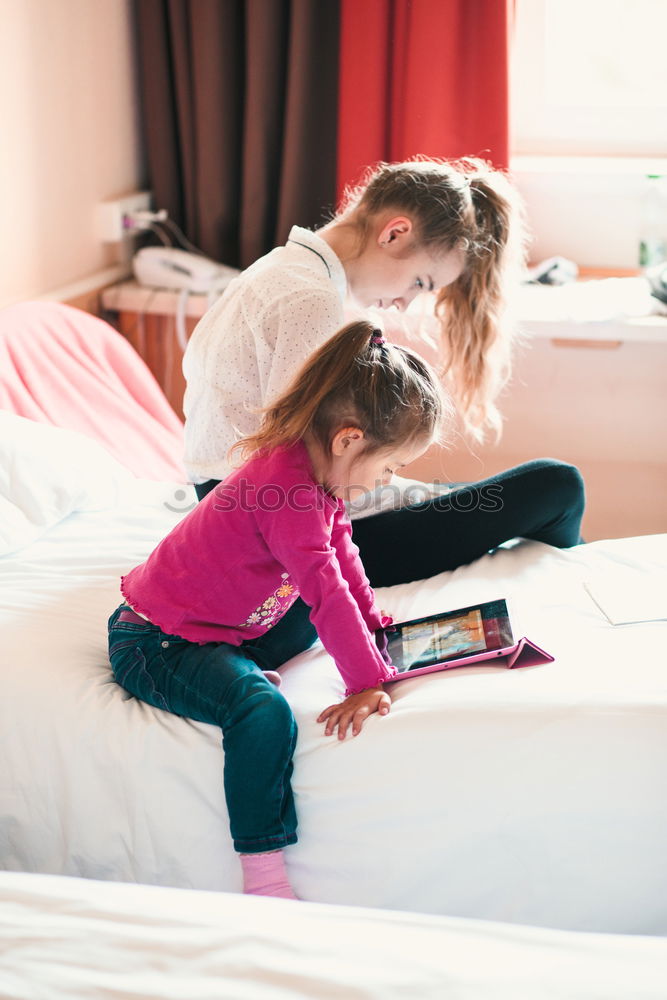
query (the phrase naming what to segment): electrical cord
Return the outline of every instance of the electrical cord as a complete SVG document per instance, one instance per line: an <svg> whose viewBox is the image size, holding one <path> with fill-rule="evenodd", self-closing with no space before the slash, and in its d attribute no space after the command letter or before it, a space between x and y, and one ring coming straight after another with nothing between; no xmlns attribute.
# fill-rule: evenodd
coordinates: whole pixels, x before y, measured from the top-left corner
<svg viewBox="0 0 667 1000"><path fill-rule="evenodd" d="M163 235L157 227L165 227L172 232L172 240L174 236L181 247L199 256L206 256L203 251L190 242L177 224L168 217L163 220L156 220L150 223L150 228L154 230L159 237L164 241L164 233Z"/></svg>
<svg viewBox="0 0 667 1000"><path fill-rule="evenodd" d="M167 217L163 219L156 219L142 218L142 229L153 231L165 247L174 247L174 241L182 248L198 256L206 256L203 251L190 242L177 224ZM175 331L178 343L184 353L186 349L188 340L186 325L187 308L190 292L187 288L183 288L178 296L175 320ZM207 307L210 308L218 298L220 293L217 289L211 288L207 295ZM167 229L168 235L162 230Z"/></svg>
<svg viewBox="0 0 667 1000"><path fill-rule="evenodd" d="M165 208L157 211L141 210L125 214L124 219L124 225L127 231L136 233L142 231L150 230L154 232L165 246L173 246L175 237L178 246L198 256L207 256L204 252L193 244L185 235L182 230L174 221L170 219ZM163 226L169 231L169 241L162 230Z"/></svg>
<svg viewBox="0 0 667 1000"><path fill-rule="evenodd" d="M163 245L168 247L172 247L173 243L168 240L165 235L158 227L159 224L154 222L150 222L146 224L145 228L154 232L158 237Z"/></svg>
<svg viewBox="0 0 667 1000"><path fill-rule="evenodd" d="M178 343L184 354L188 343L186 327L186 317L187 305L190 294L188 288L183 288L180 293L177 301L176 322L176 334Z"/></svg>

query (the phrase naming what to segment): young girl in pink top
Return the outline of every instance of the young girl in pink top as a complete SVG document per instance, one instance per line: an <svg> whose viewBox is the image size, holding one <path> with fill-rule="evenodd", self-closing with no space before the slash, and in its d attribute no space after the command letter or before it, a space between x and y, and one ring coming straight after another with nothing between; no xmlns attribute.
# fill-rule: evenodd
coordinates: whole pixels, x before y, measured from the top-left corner
<svg viewBox="0 0 667 1000"><path fill-rule="evenodd" d="M386 653L382 618L353 541L344 502L389 480L392 474L418 457L437 436L445 408L437 377L425 362L407 350L389 344L365 321L346 326L315 353L289 388L266 412L260 430L237 445L246 461L214 490L161 542L145 562L122 578L124 602L109 619L110 660L117 682L141 700L179 715L221 726L223 732L225 792L235 849L241 854L245 892L294 898L286 873L281 849L296 842L296 818L290 780L297 728L290 707L278 689L276 668L310 646L318 634L345 682L345 699L320 712L326 735L357 735L370 713L387 714L392 700L382 685L396 673ZM287 613L299 597L309 616Z"/></svg>

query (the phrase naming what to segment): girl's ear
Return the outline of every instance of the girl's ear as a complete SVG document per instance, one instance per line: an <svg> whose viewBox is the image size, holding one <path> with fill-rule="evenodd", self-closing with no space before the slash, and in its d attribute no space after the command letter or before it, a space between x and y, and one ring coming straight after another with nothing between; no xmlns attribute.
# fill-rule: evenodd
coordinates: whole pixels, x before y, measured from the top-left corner
<svg viewBox="0 0 667 1000"><path fill-rule="evenodd" d="M401 215L392 218L383 225L377 237L378 243L382 248L391 244L400 244L411 237L413 226L411 219L406 216Z"/></svg>
<svg viewBox="0 0 667 1000"><path fill-rule="evenodd" d="M363 445L364 435L362 430L357 427L347 427L338 431L334 436L331 443L331 453L335 456L340 457L351 450L354 451L358 449Z"/></svg>

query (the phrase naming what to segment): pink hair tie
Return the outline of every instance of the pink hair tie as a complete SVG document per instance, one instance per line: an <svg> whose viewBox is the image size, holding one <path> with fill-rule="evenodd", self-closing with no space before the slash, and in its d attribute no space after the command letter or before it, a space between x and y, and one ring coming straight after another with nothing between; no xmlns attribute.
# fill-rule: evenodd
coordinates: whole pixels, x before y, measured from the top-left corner
<svg viewBox="0 0 667 1000"><path fill-rule="evenodd" d="M377 345L382 345L386 344L386 341L380 330L374 330L373 334L371 338L371 343Z"/></svg>

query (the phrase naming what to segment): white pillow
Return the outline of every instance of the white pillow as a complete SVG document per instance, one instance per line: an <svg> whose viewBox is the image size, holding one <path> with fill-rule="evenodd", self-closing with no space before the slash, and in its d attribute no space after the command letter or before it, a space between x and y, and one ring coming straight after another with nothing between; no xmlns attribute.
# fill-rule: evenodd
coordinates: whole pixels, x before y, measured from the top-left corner
<svg viewBox="0 0 667 1000"><path fill-rule="evenodd" d="M35 422L6 411L0 411L0 556L16 551L42 535L50 528L75 511L100 510L115 506L120 487L135 477L92 438L80 433Z"/></svg>

